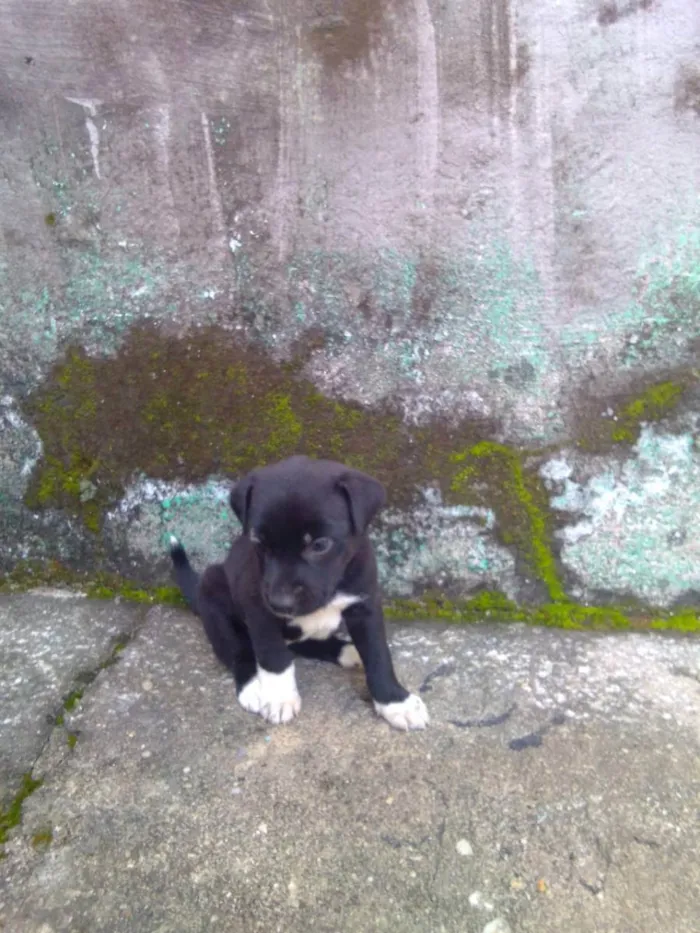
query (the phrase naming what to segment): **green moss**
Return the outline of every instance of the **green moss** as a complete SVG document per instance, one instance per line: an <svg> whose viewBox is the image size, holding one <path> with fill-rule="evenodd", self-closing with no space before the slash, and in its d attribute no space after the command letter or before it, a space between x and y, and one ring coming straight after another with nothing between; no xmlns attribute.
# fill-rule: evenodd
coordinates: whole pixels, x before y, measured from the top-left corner
<svg viewBox="0 0 700 933"><path fill-rule="evenodd" d="M187 604L177 587L165 586L146 588L113 574L99 573L90 575L78 572L56 561L43 562L19 562L10 572L0 576L0 592L20 592L43 586L57 586L73 589L95 599L122 599L147 605L162 604L183 607ZM115 650L123 650L124 643L118 643Z"/></svg>
<svg viewBox="0 0 700 933"><path fill-rule="evenodd" d="M55 227L57 222L56 213L50 212L45 215L44 220L46 225L50 227Z"/></svg>
<svg viewBox="0 0 700 933"><path fill-rule="evenodd" d="M24 801L42 785L42 780L37 780L32 777L31 773L26 773L22 778L19 790L7 808L8 809L0 810L0 847L7 841L9 831L21 823L22 808Z"/></svg>
<svg viewBox="0 0 700 933"><path fill-rule="evenodd" d="M40 849L47 848L53 840L53 833L51 829L45 829L33 834L31 842L33 847Z"/></svg>
<svg viewBox="0 0 700 933"><path fill-rule="evenodd" d="M661 613L653 619L641 612L613 606L586 606L569 602L523 607L515 604L499 593L483 592L472 598L464 600L448 600L437 594L427 594L419 598L391 600L385 605L385 613L388 619L435 621L457 624L472 624L486 621L511 623L515 622L567 630L588 631L662 630L689 633L700 633L700 615L689 610L672 613Z"/></svg>
<svg viewBox="0 0 700 933"><path fill-rule="evenodd" d="M440 422L411 432L395 409L371 409L325 397L300 374L305 359L299 357L286 364L274 364L268 356L217 328L201 329L184 340L166 336L155 328L139 327L132 330L117 357L92 359L79 347L71 348L38 390L25 402L25 411L42 439L44 454L31 479L25 501L31 509L60 508L78 516L90 531L99 531L104 513L120 499L134 474L196 482L221 473L237 476L249 469L295 453L333 457L370 472L388 485L394 503L408 505L426 482L448 483L452 472L448 452L474 443L494 429L490 422L468 420L455 427Z"/></svg>
<svg viewBox="0 0 700 933"><path fill-rule="evenodd" d="M387 618L403 621L436 621L460 624L491 622L514 622L576 630L603 630L648 629L700 634L700 615L692 610L649 612L638 606L588 606L566 601L549 603L538 606L520 606L497 591L482 591L469 598L451 600L436 592L427 592L418 598L386 600L384 610ZM182 607L187 606L179 591L173 587L142 588L113 576L108 587L101 582L90 583L83 577L71 573L54 562L41 575L35 570L31 577L22 572L19 585L10 575L0 579L0 592L30 589L34 586L51 584L70 587L96 599L120 598L150 605L161 604ZM83 696L85 684L95 677L97 672L84 676L82 685L66 698L63 710L71 712ZM114 642L109 657L98 667L98 671L113 664L128 642L128 636L122 636ZM55 719L55 725L64 725L64 716L61 712Z"/></svg>
<svg viewBox="0 0 700 933"><path fill-rule="evenodd" d="M658 382L639 390L636 394L629 393L608 403L597 399L590 402L579 424L579 436L575 444L580 448L592 453L605 453L619 445L631 445L637 442L643 424L656 422L672 413L689 387L698 381L698 373L694 370L687 370L677 374L675 378ZM600 414L600 408L605 408L605 415Z"/></svg>
<svg viewBox="0 0 700 933"><path fill-rule="evenodd" d="M56 457L47 457L45 466L36 482L31 483L24 500L28 506L35 509L50 506L69 509L78 515L86 528L95 534L99 533L102 525L102 508L98 500L99 490L92 480L99 467L99 461L87 459L75 451L70 456L68 463Z"/></svg>
<svg viewBox="0 0 700 933"><path fill-rule="evenodd" d="M64 709L66 712L70 712L74 711L84 695L84 689L79 688L72 691L64 700Z"/></svg>
<svg viewBox="0 0 700 933"><path fill-rule="evenodd" d="M497 516L502 541L508 545L514 545L538 580L543 583L550 599L556 602L567 600L560 580L552 552L550 534L547 525L548 503L546 493L535 471L528 472L517 453L503 445L483 440L466 451L452 455L451 459L457 468L450 486L451 494L460 501L492 508Z"/></svg>
<svg viewBox="0 0 700 933"><path fill-rule="evenodd" d="M78 735L76 733L68 732L66 738L67 744L70 749L74 749L77 743L78 739Z"/></svg>
<svg viewBox="0 0 700 933"><path fill-rule="evenodd" d="M42 440L44 454L31 479L25 501L32 508L61 508L78 517L93 534L97 548L104 513L120 499L135 473L159 479L201 482L218 473L237 476L251 468L296 453L332 457L373 474L387 486L393 506L408 508L425 485L438 486L448 501L481 506L495 512L499 539L512 550L552 603L569 607L552 544L548 497L533 462L547 451L521 451L487 439L496 435L496 424L469 418L456 425L437 419L422 427L409 428L396 408L365 408L325 397L300 374L306 358L302 354L282 365L218 327L203 328L181 339L141 325L130 332L117 356L92 359L81 348L73 347L24 406ZM581 417L578 444L593 452L636 442L642 423L669 415L698 375L693 370L620 396L612 405L597 399ZM149 589L102 574L85 581L74 574L67 584L87 586L88 596L183 605L176 588ZM601 417L600 410L613 407L614 417ZM570 624L574 610L560 618Z"/></svg>
<svg viewBox="0 0 700 933"><path fill-rule="evenodd" d="M700 618L698 613L688 610L678 612L660 616L652 619L649 626L652 630L661 631L669 631L689 633L700 633Z"/></svg>

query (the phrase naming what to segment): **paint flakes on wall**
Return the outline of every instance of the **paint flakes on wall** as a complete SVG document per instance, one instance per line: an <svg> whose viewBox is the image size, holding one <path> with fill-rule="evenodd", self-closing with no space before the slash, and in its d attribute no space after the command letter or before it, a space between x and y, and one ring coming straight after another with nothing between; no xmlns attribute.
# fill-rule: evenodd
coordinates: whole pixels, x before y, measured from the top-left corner
<svg viewBox="0 0 700 933"><path fill-rule="evenodd" d="M427 588L438 588L444 593L456 592L462 595L478 588L497 589L514 599L518 589L513 555L497 544L494 536L495 516L491 509L468 506L446 506L438 489L429 488L422 491L423 501L409 513L401 510L390 510L384 513L373 536L383 586L387 595L393 597L410 597Z"/></svg>
<svg viewBox="0 0 700 933"><path fill-rule="evenodd" d="M510 552L496 543L494 535L495 517L492 511L484 508L445 505L437 489L425 489L423 493L423 502L409 514L404 510L390 510L383 514L372 534L384 589L388 597L407 597L428 588L440 587L446 594L453 590L461 594L478 588L499 589L511 598L516 598L518 587L514 558ZM115 509L108 513L105 528L106 535L116 543L125 537L128 552L154 562L162 561L167 552L169 538L173 534L182 542L198 568L221 560L240 527L229 506L230 482L216 477L202 484L161 481L142 476L131 484Z"/></svg>
<svg viewBox="0 0 700 933"><path fill-rule="evenodd" d="M172 534L183 543L196 565L202 568L207 564L221 560L238 530L238 523L229 506L230 482L215 476L200 484L156 480L143 476L134 479L115 509L108 513L105 527L107 536L116 542L125 537L129 554L137 554L149 560L161 561L167 553L169 540Z"/></svg>
<svg viewBox="0 0 700 933"><path fill-rule="evenodd" d="M552 493L551 508L576 518L556 534L562 545L561 557L565 566L575 574L588 592L613 590L622 595L630 594L653 605L668 607L691 594L700 594L700 449L695 431L673 436L651 426L645 426L629 458L621 462L574 456L562 456L549 460L540 471ZM587 474L587 478L576 481L577 474Z"/></svg>

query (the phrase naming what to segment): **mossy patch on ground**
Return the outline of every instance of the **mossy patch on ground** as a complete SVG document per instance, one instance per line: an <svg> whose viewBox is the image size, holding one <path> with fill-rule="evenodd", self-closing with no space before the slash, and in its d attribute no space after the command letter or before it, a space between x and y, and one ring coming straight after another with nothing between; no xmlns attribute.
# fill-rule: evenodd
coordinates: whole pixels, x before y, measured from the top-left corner
<svg viewBox="0 0 700 933"><path fill-rule="evenodd" d="M384 608L386 618L400 621L435 621L459 624L473 624L487 622L517 622L535 625L580 630L600 630L651 629L661 631L700 632L700 614L688 608L674 612L637 606L587 606L569 601L554 602L530 606L518 605L499 592L482 591L471 597L463 599L448 599L438 592L427 592L420 597L387 599ZM164 605L187 608L180 591L173 587L141 587L112 575L109 587L103 580L95 586L84 576L72 574L63 567L55 580L46 570L39 584L25 574L17 578L11 574L0 578L0 592L24 591L36 585L58 584L97 599L120 599L151 605ZM77 705L89 680L83 682L65 698L62 711L54 720L57 725L64 725L64 710L70 711ZM90 681L102 670L115 662L126 644L126 636L115 640L109 656L90 677Z"/></svg>
<svg viewBox="0 0 700 933"><path fill-rule="evenodd" d="M123 599L127 601L149 605L162 604L183 607L187 604L176 586L159 586L147 588L114 574L105 573L89 574L79 572L58 561L39 562L35 561L24 561L18 563L10 572L0 575L0 592L21 592L45 586L56 586L74 590L94 599ZM118 654L126 645L126 635L116 640L112 650Z"/></svg>
<svg viewBox="0 0 700 933"><path fill-rule="evenodd" d="M384 608L387 618L403 621L436 621L457 624L471 624L487 622L502 623L523 623L531 625L581 631L619 631L650 630L686 633L700 633L700 615L692 610L666 611L643 611L626 607L602 606L587 606L571 602L552 603L539 606L519 606L498 592L485 591L473 597L462 600L447 600L439 594L427 594L419 598L389 600Z"/></svg>
<svg viewBox="0 0 700 933"><path fill-rule="evenodd" d="M53 840L53 831L49 828L39 831L34 834L31 841L34 848L41 849L47 848Z"/></svg>
<svg viewBox="0 0 700 933"><path fill-rule="evenodd" d="M2 847L7 840L9 832L21 822L23 802L42 785L42 781L33 778L32 773L25 773L22 778L19 789L6 809L0 811L0 857L2 853Z"/></svg>

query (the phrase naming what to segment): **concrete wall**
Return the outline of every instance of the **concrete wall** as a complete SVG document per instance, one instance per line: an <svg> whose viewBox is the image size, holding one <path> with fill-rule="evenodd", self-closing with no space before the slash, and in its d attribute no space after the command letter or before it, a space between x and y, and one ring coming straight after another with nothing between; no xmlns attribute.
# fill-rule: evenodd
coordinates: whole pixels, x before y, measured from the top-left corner
<svg viewBox="0 0 700 933"><path fill-rule="evenodd" d="M257 462L298 450L334 456L371 470L388 483L392 504L376 534L388 592L411 597L432 586L452 595L495 589L517 600L636 600L662 607L697 600L700 578L700 7L695 0L188 0L173 5L146 0L0 0L0 320L2 563L54 559L75 567L112 570L144 580L164 579L163 541L174 530L202 561L219 555L235 527L225 502L229 480Z"/></svg>

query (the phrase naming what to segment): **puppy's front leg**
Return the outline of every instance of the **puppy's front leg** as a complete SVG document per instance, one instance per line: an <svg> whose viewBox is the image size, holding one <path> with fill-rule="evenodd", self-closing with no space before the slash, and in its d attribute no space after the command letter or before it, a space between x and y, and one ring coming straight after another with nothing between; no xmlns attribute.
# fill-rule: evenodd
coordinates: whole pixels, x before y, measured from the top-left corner
<svg viewBox="0 0 700 933"><path fill-rule="evenodd" d="M417 695L411 694L401 685L396 677L386 636L382 609L379 599L370 602L357 603L345 610L344 617L348 631L357 649L365 668L368 687L377 713L384 718L394 727L405 731L425 728L430 719L424 703Z"/></svg>
<svg viewBox="0 0 700 933"><path fill-rule="evenodd" d="M277 724L290 722L301 710L301 699L297 689L295 673L294 657L285 642L278 622L259 608L246 614L246 622L252 641L257 664L257 674L238 694L239 702L246 710L258 714L270 723Z"/></svg>

